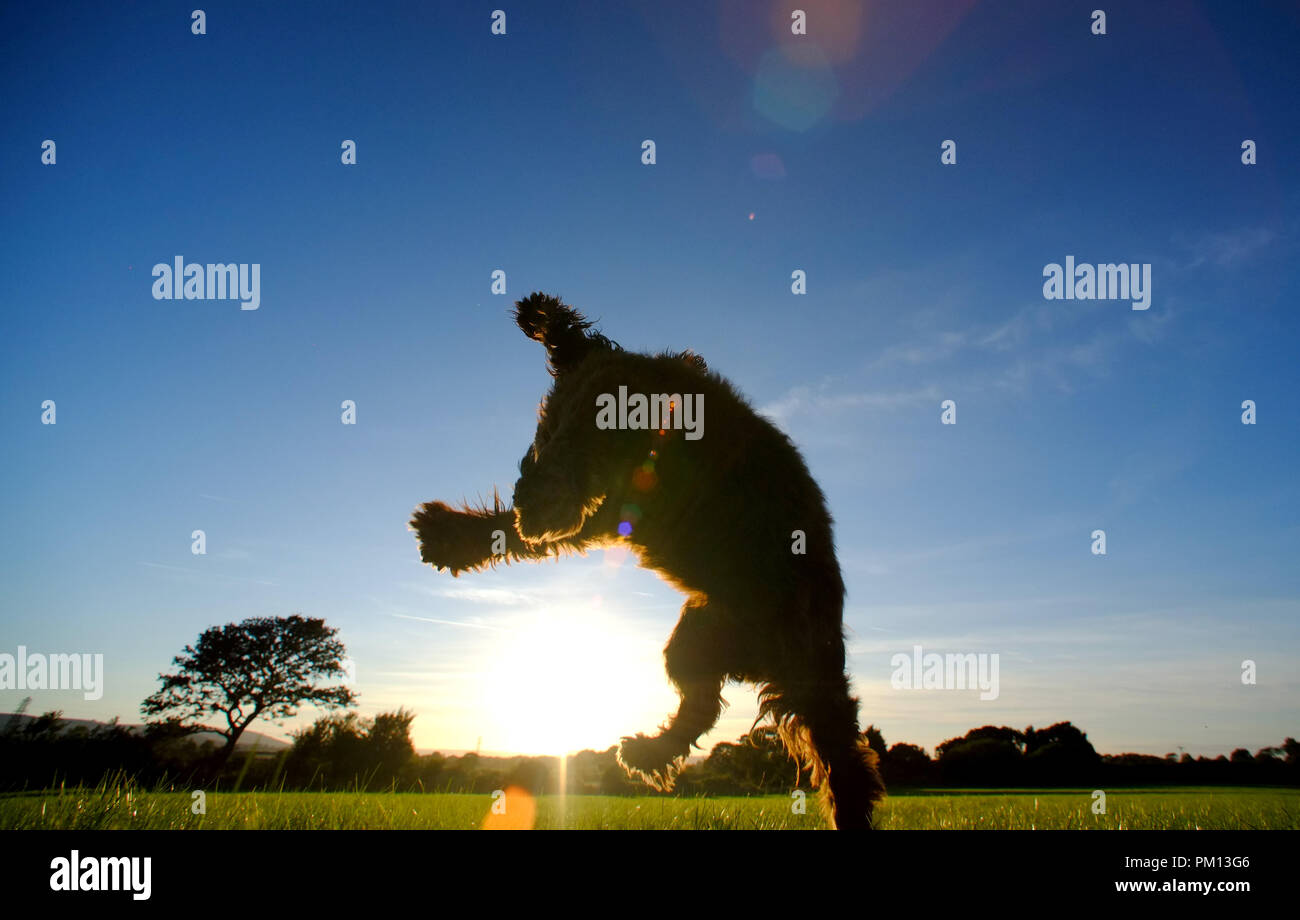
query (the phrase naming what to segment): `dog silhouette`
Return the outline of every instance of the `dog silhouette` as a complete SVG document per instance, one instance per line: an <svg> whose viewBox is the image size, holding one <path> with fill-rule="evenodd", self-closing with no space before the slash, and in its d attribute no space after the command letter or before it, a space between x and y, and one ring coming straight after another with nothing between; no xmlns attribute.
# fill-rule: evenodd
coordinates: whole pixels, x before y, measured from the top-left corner
<svg viewBox="0 0 1300 920"><path fill-rule="evenodd" d="M536 293L516 303L515 320L527 336L545 346L553 385L541 404L536 434L520 464L510 508L495 496L491 507L451 507L439 501L420 505L411 520L424 562L457 575L505 562L535 560L620 543L687 597L664 653L666 672L680 696L680 706L654 736L623 737L617 758L626 771L654 787L668 791L696 740L714 726L722 711L721 689L730 679L758 685L759 721L770 720L793 759L809 770L829 820L840 829L870 829L873 805L885 792L873 752L859 732L858 705L846 676L842 618L845 588L833 546L832 520L825 499L794 444L693 351L647 354L625 350L596 331L579 312L552 296ZM680 423L687 399L694 399L696 438ZM607 410L616 393L621 407L613 427ZM660 413L636 411L647 404Z"/></svg>

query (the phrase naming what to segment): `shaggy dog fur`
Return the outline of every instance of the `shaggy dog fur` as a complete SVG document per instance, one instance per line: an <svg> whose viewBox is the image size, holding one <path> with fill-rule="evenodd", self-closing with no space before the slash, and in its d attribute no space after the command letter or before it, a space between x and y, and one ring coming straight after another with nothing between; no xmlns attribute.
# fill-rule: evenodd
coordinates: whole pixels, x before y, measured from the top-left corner
<svg viewBox="0 0 1300 920"><path fill-rule="evenodd" d="M579 313L553 297L535 293L516 304L515 320L527 336L545 345L554 384L541 405L535 438L521 462L511 507L451 507L439 501L422 504L412 519L423 561L455 575L506 561L540 559L618 542L631 547L644 567L654 570L688 597L665 651L666 670L681 698L680 707L656 735L624 737L618 755L625 770L658 789L668 789L697 739L714 726L725 704L719 693L729 679L759 685L760 719L771 719L791 756L808 769L837 828L870 828L873 803L884 794L873 753L860 734L856 705L846 674L842 622L844 586L833 547L832 522L824 497L793 443L691 352L651 355L629 352L595 332ZM596 426L597 396L617 393L620 386L642 394L703 394L707 424L699 440L686 440L684 430L601 430ZM806 553L793 553L794 530L805 534ZM620 537L623 521L632 531Z"/></svg>

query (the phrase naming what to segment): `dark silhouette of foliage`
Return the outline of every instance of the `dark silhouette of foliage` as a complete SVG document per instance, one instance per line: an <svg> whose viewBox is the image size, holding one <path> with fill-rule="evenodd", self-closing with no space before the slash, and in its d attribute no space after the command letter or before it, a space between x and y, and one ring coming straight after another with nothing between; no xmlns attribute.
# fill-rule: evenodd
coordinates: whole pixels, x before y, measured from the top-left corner
<svg viewBox="0 0 1300 920"><path fill-rule="evenodd" d="M884 757L887 752L887 746L882 733L873 725L869 725L864 729L863 734L869 746L876 754L878 759Z"/></svg>
<svg viewBox="0 0 1300 920"><path fill-rule="evenodd" d="M997 727L988 725L970 730L965 736L944 741L936 747L936 759L942 760L950 749L973 741L990 740L1012 745L1018 752L1024 751L1025 741L1025 734L1017 730L1005 726Z"/></svg>
<svg viewBox="0 0 1300 920"><path fill-rule="evenodd" d="M786 792L798 785L801 772L781 741L778 730L769 725L754 730L734 743L723 742L716 745L706 760L683 771L680 778L682 792L700 794L752 795Z"/></svg>
<svg viewBox="0 0 1300 920"><path fill-rule="evenodd" d="M334 712L295 734L293 748L279 753L242 749L226 762L216 741L198 742L186 726L166 721L143 726L69 724L58 712L7 719L0 734L0 789L48 788L64 784L94 785L108 778L127 777L141 784L177 789L306 789L486 793L514 784L540 795L564 791L571 795L666 795L628 777L617 761L617 748L581 751L565 759L563 772L558 757L416 755L409 736L413 715L402 709L368 718ZM1152 785L1300 785L1300 745L1292 738L1251 755L1240 748L1230 757L1157 756L1131 753L1098 756L1083 733L1066 721L1041 730L979 729L940 745L944 753L933 761L921 747L903 742L889 746L879 764L891 786L917 788L950 786L1118 788ZM787 795L805 781L770 726L714 747L707 759L689 764L680 774L677 795Z"/></svg>
<svg viewBox="0 0 1300 920"><path fill-rule="evenodd" d="M417 758L408 732L415 715L403 709L394 712L382 713L371 719L360 719L355 713L335 714L320 718L312 725L294 735L294 744L285 759L284 772L286 783L295 787L327 789L374 789L394 787L400 782L405 783L407 772Z"/></svg>
<svg viewBox="0 0 1300 920"><path fill-rule="evenodd" d="M890 787L918 787L932 784L935 779L934 763L923 748L909 743L898 743L890 747L882 761L882 771Z"/></svg>
<svg viewBox="0 0 1300 920"><path fill-rule="evenodd" d="M941 778L945 785L960 786L993 786L1015 784L1022 781L1025 734L1012 728L986 725L969 731L965 736L944 741L935 749Z"/></svg>
<svg viewBox="0 0 1300 920"><path fill-rule="evenodd" d="M1026 782L1038 785L1086 785L1097 781L1101 759L1083 732L1069 722L1062 722L1038 731L1031 726L1024 731Z"/></svg>

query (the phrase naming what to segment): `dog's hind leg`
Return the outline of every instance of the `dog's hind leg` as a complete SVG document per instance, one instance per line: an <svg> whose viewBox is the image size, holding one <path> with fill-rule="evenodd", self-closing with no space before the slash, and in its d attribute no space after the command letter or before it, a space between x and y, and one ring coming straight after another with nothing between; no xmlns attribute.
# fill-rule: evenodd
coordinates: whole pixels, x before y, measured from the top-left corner
<svg viewBox="0 0 1300 920"><path fill-rule="evenodd" d="M820 673L810 678L769 682L760 693L760 717L769 716L776 726L789 754L811 771L811 781L820 791L824 814L836 829L871 829L874 803L884 795L884 785L876 767L876 755L859 732L858 700L850 695L848 680L841 667L838 672Z"/></svg>
<svg viewBox="0 0 1300 920"><path fill-rule="evenodd" d="M682 698L678 710L656 736L639 735L622 739L617 758L627 772L657 789L670 790L682 763L699 737L715 726L725 703L719 695L731 665L733 638L726 616L702 598L693 598L684 605L681 617L664 651L667 674Z"/></svg>
<svg viewBox="0 0 1300 920"><path fill-rule="evenodd" d="M842 672L820 685L801 706L800 718L806 727L809 740L823 766L825 777L823 792L827 808L837 829L871 829L874 803L883 796L884 786L876 766L876 755L859 732L858 700L849 694L848 679Z"/></svg>

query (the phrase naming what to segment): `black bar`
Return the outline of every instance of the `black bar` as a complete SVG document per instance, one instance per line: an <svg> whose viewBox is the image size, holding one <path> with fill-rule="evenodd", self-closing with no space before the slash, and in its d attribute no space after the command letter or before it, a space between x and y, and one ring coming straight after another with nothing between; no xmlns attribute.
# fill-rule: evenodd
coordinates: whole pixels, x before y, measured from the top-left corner
<svg viewBox="0 0 1300 920"><path fill-rule="evenodd" d="M1195 899L1228 910L1262 897L1266 903L1293 897L1293 835L1280 831L882 831L870 833L561 831L498 833L428 831L0 831L5 903L114 904L129 911L157 905L187 908L224 905L223 913L247 909L360 906L376 910L382 903L498 909L507 902L537 910L560 904L571 907L609 892L623 905L643 901L647 910L665 898L678 908L758 897L763 905L829 903L842 898L862 905L864 915L882 902L946 910L957 902L1031 906L1030 897L1052 897L1070 906L1128 901L1182 908ZM135 900L129 891L51 891L52 862L76 850L79 862L87 857L150 857L150 891L148 900ZM1247 883L1249 890L1161 890L1165 885ZM1119 891L1120 883L1154 883L1154 892Z"/></svg>

